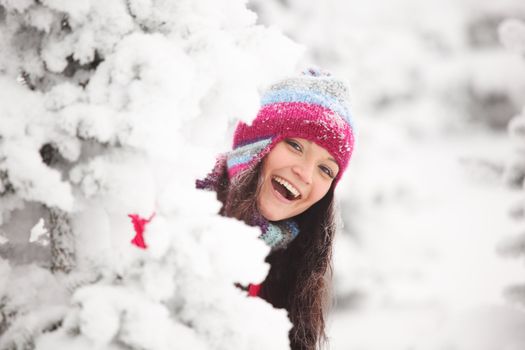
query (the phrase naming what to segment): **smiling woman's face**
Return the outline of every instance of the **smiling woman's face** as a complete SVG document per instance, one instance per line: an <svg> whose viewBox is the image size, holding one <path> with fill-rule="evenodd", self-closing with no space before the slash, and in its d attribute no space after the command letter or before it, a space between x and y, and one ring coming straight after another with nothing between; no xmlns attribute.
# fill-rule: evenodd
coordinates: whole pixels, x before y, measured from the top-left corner
<svg viewBox="0 0 525 350"><path fill-rule="evenodd" d="M327 150L313 142L300 138L288 138L278 143L263 160L262 171L262 183L260 191L257 197L257 205L260 212L267 220L276 221L290 218L305 211L322 198L329 190L333 180L337 175L339 168L336 162Z"/></svg>

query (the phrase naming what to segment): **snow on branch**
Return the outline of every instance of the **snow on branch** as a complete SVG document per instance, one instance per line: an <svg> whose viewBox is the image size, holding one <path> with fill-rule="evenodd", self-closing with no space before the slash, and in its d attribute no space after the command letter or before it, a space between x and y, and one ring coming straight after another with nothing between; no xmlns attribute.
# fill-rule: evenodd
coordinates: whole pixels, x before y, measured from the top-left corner
<svg viewBox="0 0 525 350"><path fill-rule="evenodd" d="M0 231L10 241L0 245L0 253L13 268L0 269L0 312L9 314L9 321L0 321L0 336L4 348L16 347L46 349L126 346L148 350L167 349L260 349L287 348L290 325L285 310L276 310L262 299L248 298L234 283L261 283L269 269L264 260L268 250L255 231L237 220L219 217L216 198L194 188L195 178L207 173L218 150L227 144L225 137L236 120L253 116L259 106L259 90L270 82L293 72L304 50L276 30L256 25L256 15L246 8L246 1L184 0L152 1L135 0L29 1L3 0L0 11ZM144 250L131 243L135 233L128 215L156 216L143 228ZM49 236L49 245L34 244Z"/></svg>

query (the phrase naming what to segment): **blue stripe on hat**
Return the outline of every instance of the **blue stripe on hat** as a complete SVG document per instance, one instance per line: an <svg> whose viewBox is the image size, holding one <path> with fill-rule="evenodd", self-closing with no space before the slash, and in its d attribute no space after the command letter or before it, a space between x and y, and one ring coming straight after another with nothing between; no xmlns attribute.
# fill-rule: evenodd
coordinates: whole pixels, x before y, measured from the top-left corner
<svg viewBox="0 0 525 350"><path fill-rule="evenodd" d="M301 102L313 104L317 104L331 110L344 118L350 125L353 129L353 122L349 111L347 107L340 103L340 101L329 96L318 94L310 90L287 89L273 90L269 91L261 98L261 104L262 106L274 103L285 102Z"/></svg>
<svg viewBox="0 0 525 350"><path fill-rule="evenodd" d="M228 158L227 163L228 168L230 168L236 165L244 163L247 163L253 159L254 155L250 154L245 154L247 155L241 155L236 157Z"/></svg>
<svg viewBox="0 0 525 350"><path fill-rule="evenodd" d="M265 137L264 139L252 140L251 140L243 145L238 147L231 151L230 155L235 156L236 156L240 154L244 154L252 152L253 150L257 150L259 151L263 149L272 141L272 137Z"/></svg>
<svg viewBox="0 0 525 350"><path fill-rule="evenodd" d="M230 152L227 157L227 167L230 168L236 165L250 162L253 158L263 150L272 140L272 138L267 138L251 143L245 145L237 148Z"/></svg>

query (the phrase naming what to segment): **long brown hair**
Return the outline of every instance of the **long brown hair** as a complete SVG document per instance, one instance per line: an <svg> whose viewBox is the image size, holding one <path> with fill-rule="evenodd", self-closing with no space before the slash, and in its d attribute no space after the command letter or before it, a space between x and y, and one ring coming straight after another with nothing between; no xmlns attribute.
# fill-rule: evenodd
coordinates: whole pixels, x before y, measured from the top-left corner
<svg viewBox="0 0 525 350"><path fill-rule="evenodd" d="M261 288L259 296L271 303L274 307L286 309L293 324L289 336L292 349L315 349L324 347L328 340L325 331L325 318L331 301L330 290L332 275L332 245L336 227L334 217L334 194L332 185L327 194L303 213L294 217L300 227L300 234L284 249L277 250L268 255L266 260L271 266L269 273ZM219 214L230 217L234 217L251 225L256 225L257 211L256 199L260 188L261 161L256 166L241 173L230 182L225 168L216 184L217 197L223 204Z"/></svg>

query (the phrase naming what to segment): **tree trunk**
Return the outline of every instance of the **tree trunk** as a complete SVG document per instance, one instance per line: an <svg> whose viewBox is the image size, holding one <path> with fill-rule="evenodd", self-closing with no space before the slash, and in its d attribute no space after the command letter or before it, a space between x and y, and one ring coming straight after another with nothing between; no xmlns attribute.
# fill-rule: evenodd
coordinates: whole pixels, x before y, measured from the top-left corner
<svg viewBox="0 0 525 350"><path fill-rule="evenodd" d="M69 273L73 268L75 264L75 243L74 234L70 224L69 215L65 212L57 208L50 208L50 224L51 258L51 270L54 272L59 272Z"/></svg>

